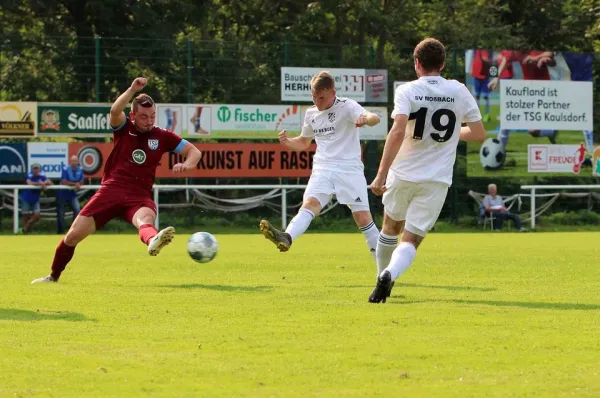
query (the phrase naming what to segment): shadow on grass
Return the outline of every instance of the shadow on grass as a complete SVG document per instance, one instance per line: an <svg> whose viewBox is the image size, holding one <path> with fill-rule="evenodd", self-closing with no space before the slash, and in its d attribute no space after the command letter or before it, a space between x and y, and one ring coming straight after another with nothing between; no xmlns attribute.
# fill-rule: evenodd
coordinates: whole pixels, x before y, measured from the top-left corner
<svg viewBox="0 0 600 398"><path fill-rule="evenodd" d="M84 321L96 321L93 319L89 319L84 315L76 312L58 311L39 311L41 310L34 311L11 308L0 308L0 321L4 320L23 321L49 321L62 320L75 322Z"/></svg>
<svg viewBox="0 0 600 398"><path fill-rule="evenodd" d="M181 284L177 285L163 285L157 286L163 288L191 289L201 289L221 291L228 292L264 292L272 290L272 286L241 286L221 285L199 284Z"/></svg>
<svg viewBox="0 0 600 398"><path fill-rule="evenodd" d="M490 288L470 286L456 286L434 285L426 285L407 283L401 283L396 285L394 289L398 290L406 287L411 288L444 289L442 290L457 291L473 291L488 292L498 290L495 288ZM374 282L373 285L356 285L334 286L336 288L374 288L375 284Z"/></svg>
<svg viewBox="0 0 600 398"><path fill-rule="evenodd" d="M444 300L434 300L436 299L417 301L405 301L393 295L388 299L388 303L393 304L411 304L428 302L426 303L449 303L458 304L481 305L500 307L512 307L532 309L566 310L573 310L596 311L600 311L600 305L596 304L570 303L533 302L511 301L489 300L466 300L462 299Z"/></svg>
<svg viewBox="0 0 600 398"><path fill-rule="evenodd" d="M502 307L515 307L535 309L571 310L600 310L600 305L596 304L567 303L531 302L507 301L489 300L491 301L482 300L468 300L457 299L453 300L444 300L446 301L461 304L467 304L484 305Z"/></svg>

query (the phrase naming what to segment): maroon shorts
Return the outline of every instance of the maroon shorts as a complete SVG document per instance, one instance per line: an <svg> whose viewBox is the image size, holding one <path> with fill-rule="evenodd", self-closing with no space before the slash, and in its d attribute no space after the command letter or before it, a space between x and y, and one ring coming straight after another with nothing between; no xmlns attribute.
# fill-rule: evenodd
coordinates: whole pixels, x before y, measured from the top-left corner
<svg viewBox="0 0 600 398"><path fill-rule="evenodd" d="M95 225L97 230L101 229L104 225L112 219L118 217L131 224L134 215L141 207L147 207L157 213L157 206L149 196L133 195L121 189L109 188L102 187L87 203L83 208L79 214L88 217L93 217L95 221Z"/></svg>

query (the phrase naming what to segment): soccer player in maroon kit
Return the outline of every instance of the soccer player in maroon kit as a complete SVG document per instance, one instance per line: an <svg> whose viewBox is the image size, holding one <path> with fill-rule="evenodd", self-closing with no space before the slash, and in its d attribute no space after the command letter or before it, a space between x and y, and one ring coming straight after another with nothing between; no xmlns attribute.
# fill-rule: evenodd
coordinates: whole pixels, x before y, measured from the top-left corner
<svg viewBox="0 0 600 398"><path fill-rule="evenodd" d="M200 151L193 145L172 132L155 126L156 106L151 97L145 94L138 95L133 101L129 118L125 115L124 110L135 94L144 88L148 82L145 78L139 77L134 80L129 88L113 104L110 111L110 123L113 130L113 148L106 162L101 187L81 211L68 232L57 246L50 275L36 279L31 283L56 282L73 256L77 244L104 225L113 218L120 217L137 228L142 242L148 246L148 253L154 257L173 239L175 232L174 227L168 227L158 232L154 226L158 206L152 201L152 188L157 167L164 153L169 152L179 153L186 158L185 162L173 165L173 173L177 174L195 168L201 156Z"/></svg>

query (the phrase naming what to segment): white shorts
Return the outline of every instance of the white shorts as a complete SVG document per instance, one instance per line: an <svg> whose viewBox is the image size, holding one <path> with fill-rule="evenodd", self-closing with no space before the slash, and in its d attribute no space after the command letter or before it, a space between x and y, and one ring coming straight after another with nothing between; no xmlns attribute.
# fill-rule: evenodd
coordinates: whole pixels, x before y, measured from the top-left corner
<svg viewBox="0 0 600 398"><path fill-rule="evenodd" d="M304 193L304 200L310 197L317 199L323 208L328 204L331 199L333 194L335 194L338 202L348 206L352 212L363 211L369 211L367 184L365 176L361 173L344 173L325 170L313 170L306 189Z"/></svg>
<svg viewBox="0 0 600 398"><path fill-rule="evenodd" d="M387 189L383 195L384 212L391 218L396 221L405 221L405 228L410 232L424 237L429 230L433 227L438 218L445 201L448 190L448 184L437 182L412 182L399 179L390 173L387 178L386 185Z"/></svg>

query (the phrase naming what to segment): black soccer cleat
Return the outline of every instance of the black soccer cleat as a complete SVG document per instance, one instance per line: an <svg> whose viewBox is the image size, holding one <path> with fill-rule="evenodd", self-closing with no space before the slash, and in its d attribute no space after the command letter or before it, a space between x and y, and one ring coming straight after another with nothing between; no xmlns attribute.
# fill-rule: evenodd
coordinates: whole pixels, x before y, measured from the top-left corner
<svg viewBox="0 0 600 398"><path fill-rule="evenodd" d="M384 271L382 275L378 279L377 285L369 297L369 303L385 303L388 296L391 291L392 284L391 275L389 271Z"/></svg>
<svg viewBox="0 0 600 398"><path fill-rule="evenodd" d="M282 252L288 251L291 246L292 242L292 238L288 233L279 231L275 228L266 220L261 220L259 225L261 231L265 238L266 238L275 244L278 249Z"/></svg>
<svg viewBox="0 0 600 398"><path fill-rule="evenodd" d="M387 293L387 297L390 297L391 296L391 292L394 286L395 282L396 281L392 281L390 284L390 285L389 289Z"/></svg>

